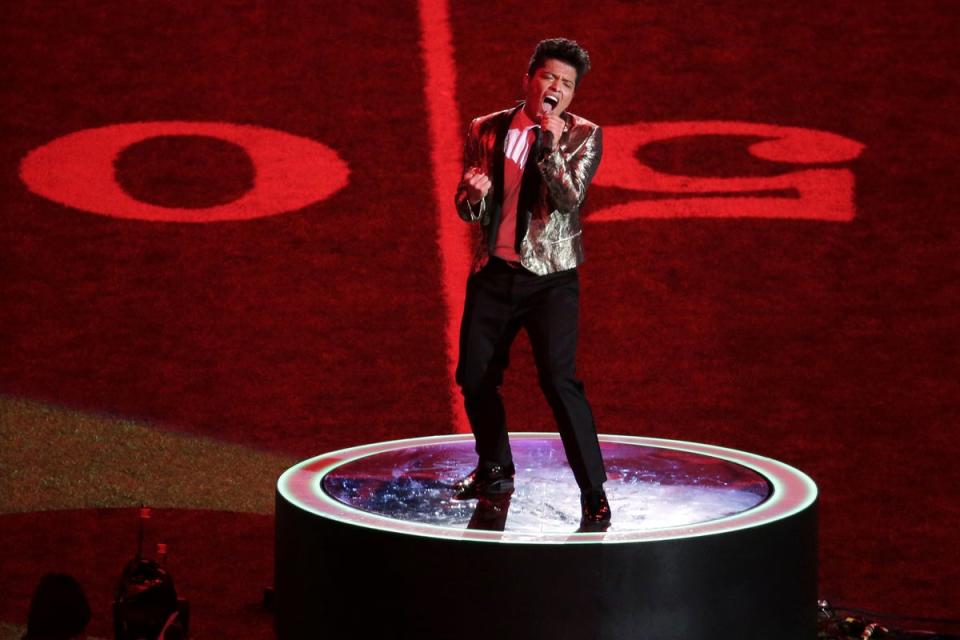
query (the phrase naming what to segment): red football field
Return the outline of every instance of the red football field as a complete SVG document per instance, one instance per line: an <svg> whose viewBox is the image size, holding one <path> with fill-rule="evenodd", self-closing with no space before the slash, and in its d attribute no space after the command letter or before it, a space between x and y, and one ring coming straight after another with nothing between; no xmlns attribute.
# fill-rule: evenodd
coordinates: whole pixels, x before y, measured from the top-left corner
<svg viewBox="0 0 960 640"><path fill-rule="evenodd" d="M580 85L570 110L603 126L606 151L586 205L579 368L601 432L706 442L774 457L807 472L820 488L820 595L837 604L917 617L955 618L960 597L960 442L960 235L957 181L960 13L944 2L630 2L315 2L147 3L92 0L81 3L13 3L0 27L6 80L2 85L0 344L0 631L19 638L33 587L44 572L68 571L82 580L94 610L91 635L109 637L112 588L134 549L137 505L153 505L147 541L169 544L168 566L193 608L193 638L271 638L270 617L257 606L273 571L273 482L286 465L321 452L376 441L464 430L451 379L449 340L459 317L471 235L452 207L463 135L470 118L515 104L530 53L540 38L564 35L588 48L595 67ZM552 416L538 389L527 340L515 344L504 389L512 431L554 431Z"/></svg>

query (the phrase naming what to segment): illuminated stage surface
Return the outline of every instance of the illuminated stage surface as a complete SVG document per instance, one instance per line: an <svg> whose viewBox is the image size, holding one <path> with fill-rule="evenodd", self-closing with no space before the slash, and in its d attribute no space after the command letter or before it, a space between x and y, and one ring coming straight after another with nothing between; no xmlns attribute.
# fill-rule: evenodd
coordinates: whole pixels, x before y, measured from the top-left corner
<svg viewBox="0 0 960 640"><path fill-rule="evenodd" d="M780 462L743 452L695 443L623 436L599 436L609 479L605 487L614 516L606 531L581 532L579 494L557 435L513 433L510 439L517 471L515 492L507 501L452 501L453 484L476 464L472 436L444 436L374 444L319 456L292 467L277 482L277 631L281 638L310 637L325 609L330 613L353 612L369 631L388 632L393 637L444 637L465 612L489 610L498 612L481 626L461 629L449 637L468 638L508 633L503 637L678 638L810 638L815 632L816 574L816 487L806 475Z"/></svg>
<svg viewBox="0 0 960 640"><path fill-rule="evenodd" d="M503 510L506 517L489 521L477 517L479 501L452 501L452 483L469 473L477 461L472 442L456 442L438 446L414 446L363 457L340 466L323 476L322 488L330 496L348 506L396 520L453 528L459 533L468 528L483 529L500 524L510 540L546 541L577 530L580 518L579 493L558 438L517 438L512 447L517 468L516 489L510 499L492 504L492 515ZM736 463L689 452L623 443L606 443L603 452L609 480L606 486L615 518L607 534L610 538L658 529L699 524L741 513L765 501L772 489L763 475Z"/></svg>

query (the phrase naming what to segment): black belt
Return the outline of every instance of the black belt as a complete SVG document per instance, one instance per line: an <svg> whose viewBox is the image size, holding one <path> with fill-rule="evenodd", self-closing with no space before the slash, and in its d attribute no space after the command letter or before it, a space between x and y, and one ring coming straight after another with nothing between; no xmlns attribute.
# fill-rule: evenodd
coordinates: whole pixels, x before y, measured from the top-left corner
<svg viewBox="0 0 960 640"><path fill-rule="evenodd" d="M505 260L497 256L490 256L490 260L491 264L498 265L503 265L515 270L519 270L524 268L520 262L516 261L511 261Z"/></svg>

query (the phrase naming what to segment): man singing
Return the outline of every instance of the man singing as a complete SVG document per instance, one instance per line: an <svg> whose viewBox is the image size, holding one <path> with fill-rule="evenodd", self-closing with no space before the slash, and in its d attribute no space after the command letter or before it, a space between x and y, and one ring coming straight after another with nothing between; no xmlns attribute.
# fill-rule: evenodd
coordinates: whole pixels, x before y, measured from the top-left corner
<svg viewBox="0 0 960 640"><path fill-rule="evenodd" d="M461 219L480 223L480 239L466 291L457 376L476 443L479 465L456 485L456 500L508 496L513 490L514 467L507 432L505 412L499 390L513 340L522 327L529 335L537 368L539 384L555 416L566 455L581 492L582 524L607 524L612 516L603 487L606 476L591 410L575 371L579 297L578 267L583 260L579 210L601 158L602 138L600 127L566 111L590 62L587 52L574 41L556 37L538 43L522 82L525 100L518 106L472 120L464 149L464 175L454 199Z"/></svg>

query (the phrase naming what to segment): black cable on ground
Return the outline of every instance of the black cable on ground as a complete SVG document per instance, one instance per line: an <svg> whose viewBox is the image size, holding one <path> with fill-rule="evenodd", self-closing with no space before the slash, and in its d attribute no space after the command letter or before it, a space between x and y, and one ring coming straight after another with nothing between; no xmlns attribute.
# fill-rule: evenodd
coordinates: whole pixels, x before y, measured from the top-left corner
<svg viewBox="0 0 960 640"><path fill-rule="evenodd" d="M818 640L960 640L960 636L943 634L937 631L927 630L904 630L890 629L866 618L870 617L885 620L894 620L953 626L960 624L960 621L942 618L928 618L899 615L890 615L843 606L833 606L825 600L819 600L818 605L818 621L819 625ZM840 611L864 617L845 616L841 618L836 611Z"/></svg>

